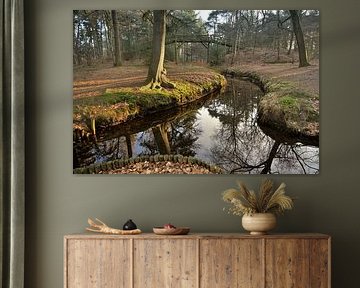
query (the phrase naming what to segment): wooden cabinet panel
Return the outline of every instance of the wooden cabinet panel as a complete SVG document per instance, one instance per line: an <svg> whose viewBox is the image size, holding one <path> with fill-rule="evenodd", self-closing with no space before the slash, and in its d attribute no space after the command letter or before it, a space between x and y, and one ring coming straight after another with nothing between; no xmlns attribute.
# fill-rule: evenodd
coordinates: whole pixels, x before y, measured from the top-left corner
<svg viewBox="0 0 360 288"><path fill-rule="evenodd" d="M265 257L266 261L265 265L266 269L265 276L266 288L272 288L287 287L300 288L309 287L309 271L310 267L309 250L309 241L305 239L266 239L266 255Z"/></svg>
<svg viewBox="0 0 360 288"><path fill-rule="evenodd" d="M263 247L262 240L258 239L202 239L200 246L200 287L227 288L234 288L238 287L255 288L263 287Z"/></svg>
<svg viewBox="0 0 360 288"><path fill-rule="evenodd" d="M196 234L181 236L159 236L152 234L144 234L131 236L82 234L65 236L65 251L64 288L71 288L327 288L331 288L330 237L322 234L297 234L252 236L245 234Z"/></svg>
<svg viewBox="0 0 360 288"><path fill-rule="evenodd" d="M193 288L197 287L197 240L193 239L168 239L134 240L134 288L141 288L169 287L173 288Z"/></svg>
<svg viewBox="0 0 360 288"><path fill-rule="evenodd" d="M291 287L325 288L330 287L329 254L329 250L330 244L327 239L266 239L266 288Z"/></svg>
<svg viewBox="0 0 360 288"><path fill-rule="evenodd" d="M305 239L266 239L266 265L265 263L266 270L266 288L293 287L309 287L309 271L310 267L309 254L309 240Z"/></svg>
<svg viewBox="0 0 360 288"><path fill-rule="evenodd" d="M105 240L107 239L97 240L76 239L68 241L66 254L67 264L66 271L65 287L70 288L127 288L131 287L131 275L130 258L131 252L130 245L130 240Z"/></svg>
<svg viewBox="0 0 360 288"><path fill-rule="evenodd" d="M310 288L325 288L330 287L330 277L331 273L330 268L330 240L326 239L311 239L310 242Z"/></svg>

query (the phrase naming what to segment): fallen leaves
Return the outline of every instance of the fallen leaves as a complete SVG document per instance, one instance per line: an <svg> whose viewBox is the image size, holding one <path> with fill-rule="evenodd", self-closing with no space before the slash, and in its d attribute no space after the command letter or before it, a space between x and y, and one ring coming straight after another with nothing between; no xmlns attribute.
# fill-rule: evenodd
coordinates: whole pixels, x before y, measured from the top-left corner
<svg viewBox="0 0 360 288"><path fill-rule="evenodd" d="M205 167L201 166L197 164L187 163L182 163L166 161L153 162L145 161L143 162L133 163L115 170L107 171L103 171L98 174L147 174L145 175L152 174L214 174L210 170Z"/></svg>

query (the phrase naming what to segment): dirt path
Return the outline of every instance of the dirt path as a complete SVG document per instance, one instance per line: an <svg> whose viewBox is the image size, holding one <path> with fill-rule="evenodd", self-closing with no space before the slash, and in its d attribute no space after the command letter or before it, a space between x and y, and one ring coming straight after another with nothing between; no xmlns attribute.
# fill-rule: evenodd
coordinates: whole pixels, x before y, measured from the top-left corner
<svg viewBox="0 0 360 288"><path fill-rule="evenodd" d="M286 63L284 64L256 64L254 65L250 64L241 66L242 71L250 71L259 72L269 77L269 78L292 82L299 88L307 92L312 93L319 94L319 66L315 65L299 68L297 64Z"/></svg>
<svg viewBox="0 0 360 288"><path fill-rule="evenodd" d="M77 98L101 95L109 88L132 86L130 87L141 86L146 77L146 66L131 66L113 67L110 62L107 64L101 64L94 67L83 67L74 69L73 97Z"/></svg>
<svg viewBox="0 0 360 288"><path fill-rule="evenodd" d="M109 88L124 87L138 87L144 85L148 71L148 67L144 65L126 65L119 67L113 67L111 63L101 64L94 67L80 67L74 69L73 97L78 98L101 95ZM168 76L170 79L185 80L186 76L189 72L204 73L211 71L210 69L205 66L193 65L177 65L170 63L165 66L168 70Z"/></svg>
<svg viewBox="0 0 360 288"><path fill-rule="evenodd" d="M148 68L144 65L134 65L130 64L119 67L113 67L111 63L100 64L94 67L83 67L74 69L74 79L73 94L74 98L78 98L101 95L109 88L122 87L132 87L141 86L145 83ZM273 79L292 82L298 87L307 92L319 94L319 65L314 65L307 67L299 68L297 64L286 63L284 64L248 64L240 66L242 70L257 71ZM172 63L167 63L168 74L169 78L185 80L187 75L192 72L201 73L205 73L211 70L205 66L195 65L176 65Z"/></svg>

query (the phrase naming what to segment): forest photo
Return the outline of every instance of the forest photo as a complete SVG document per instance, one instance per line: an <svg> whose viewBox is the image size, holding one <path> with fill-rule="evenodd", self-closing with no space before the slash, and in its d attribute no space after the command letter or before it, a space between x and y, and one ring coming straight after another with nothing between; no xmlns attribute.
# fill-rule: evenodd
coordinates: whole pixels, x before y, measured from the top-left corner
<svg viewBox="0 0 360 288"><path fill-rule="evenodd" d="M319 93L320 16L319 10L73 10L73 174L319 174Z"/></svg>

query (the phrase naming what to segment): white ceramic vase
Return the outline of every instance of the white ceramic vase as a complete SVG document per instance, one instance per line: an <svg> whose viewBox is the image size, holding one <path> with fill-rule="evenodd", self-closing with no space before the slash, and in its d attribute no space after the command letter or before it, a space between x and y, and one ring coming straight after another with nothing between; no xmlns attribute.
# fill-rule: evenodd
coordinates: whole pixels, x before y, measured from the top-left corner
<svg viewBox="0 0 360 288"><path fill-rule="evenodd" d="M267 232L275 228L276 224L276 218L274 214L270 213L255 213L251 215L243 215L242 220L242 225L245 230L249 231L251 235L262 235L267 234Z"/></svg>

